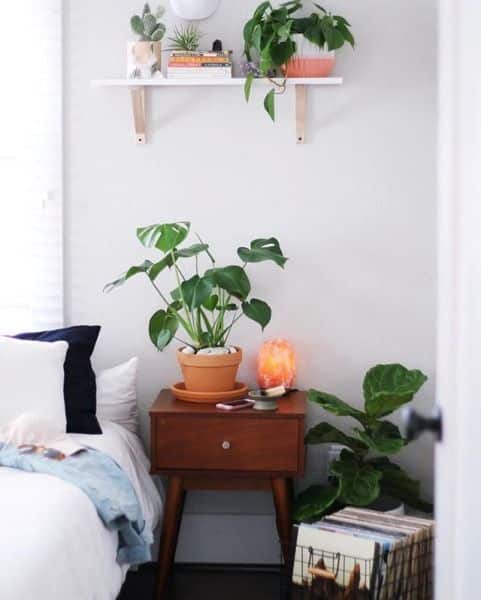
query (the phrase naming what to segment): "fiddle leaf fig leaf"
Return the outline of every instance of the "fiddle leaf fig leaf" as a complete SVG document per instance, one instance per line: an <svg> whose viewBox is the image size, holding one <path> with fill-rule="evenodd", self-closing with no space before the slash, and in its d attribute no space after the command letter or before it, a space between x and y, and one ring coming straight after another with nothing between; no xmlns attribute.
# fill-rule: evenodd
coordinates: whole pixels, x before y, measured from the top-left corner
<svg viewBox="0 0 481 600"><path fill-rule="evenodd" d="M250 248L244 247L239 247L237 253L240 259L247 263L254 263L271 260L283 268L288 259L284 256L279 243L277 239L273 237L270 238L261 238L253 240L250 244Z"/></svg>
<svg viewBox="0 0 481 600"><path fill-rule="evenodd" d="M296 498L293 517L295 521L307 521L322 516L326 511L335 501L339 495L339 486L330 485L326 486L314 485L301 492Z"/></svg>
<svg viewBox="0 0 481 600"><path fill-rule="evenodd" d="M380 482L382 493L398 499L415 509L430 513L433 509L432 503L422 499L420 493L420 482L409 477L405 471L396 464L391 462L387 457L377 457L365 462L382 473L382 478Z"/></svg>
<svg viewBox="0 0 481 600"><path fill-rule="evenodd" d="M209 269L205 274L205 278L210 279L213 283L226 291L231 295L241 300L246 299L250 292L251 286L248 278L244 270L240 267L236 265L232 265L226 267Z"/></svg>
<svg viewBox="0 0 481 600"><path fill-rule="evenodd" d="M193 277L185 281L181 285L181 294L185 302L189 309L194 309L200 307L209 297L212 291L213 285L212 281L207 278L194 275Z"/></svg>
<svg viewBox="0 0 481 600"><path fill-rule="evenodd" d="M178 246L188 235L190 228L190 222L173 223L152 225L145 227L137 228L137 237L142 244L146 247L154 247L165 253L169 252Z"/></svg>
<svg viewBox="0 0 481 600"><path fill-rule="evenodd" d="M420 389L427 379L426 375L419 370L409 370L400 364L380 364L370 369L367 373L364 379L363 386L366 413L371 417L378 418L389 414L412 399L415 393Z"/></svg>
<svg viewBox="0 0 481 600"><path fill-rule="evenodd" d="M358 453L363 454L368 451L368 446L363 442L347 435L333 426L326 422L322 422L311 428L308 432L305 438L305 443L310 445L327 443L332 444L340 444L349 448Z"/></svg>
<svg viewBox="0 0 481 600"><path fill-rule="evenodd" d="M398 452L406 443L402 436L398 427L389 421L375 421L364 431L355 428L357 434L369 448L376 452L387 454L393 454Z"/></svg>
<svg viewBox="0 0 481 600"><path fill-rule="evenodd" d="M340 492L339 497L347 504L358 506L367 506L376 500L380 493L380 481L382 477L382 473L369 464L360 463L352 452L343 449L339 459L331 464L330 472L338 478L340 483Z"/></svg>
<svg viewBox="0 0 481 600"><path fill-rule="evenodd" d="M126 272L126 273L119 278L105 285L103 292L109 292L119 286L132 277L136 275L141 273L148 274L153 264L150 260L145 260L142 264L135 266L130 267Z"/></svg>
<svg viewBox="0 0 481 600"><path fill-rule="evenodd" d="M329 412L338 416L348 416L354 418L363 424L367 423L367 416L362 412L352 407L348 404L333 395L313 389L309 389L308 396L309 401L316 403Z"/></svg>
<svg viewBox="0 0 481 600"><path fill-rule="evenodd" d="M156 348L161 351L168 345L176 333L178 326L178 322L175 314L169 313L161 309L152 315L149 324L149 337Z"/></svg>
<svg viewBox="0 0 481 600"><path fill-rule="evenodd" d="M269 322L271 318L271 309L267 303L261 300L253 298L250 302L246 301L242 302L242 309L245 316L256 322L260 324L263 331Z"/></svg>

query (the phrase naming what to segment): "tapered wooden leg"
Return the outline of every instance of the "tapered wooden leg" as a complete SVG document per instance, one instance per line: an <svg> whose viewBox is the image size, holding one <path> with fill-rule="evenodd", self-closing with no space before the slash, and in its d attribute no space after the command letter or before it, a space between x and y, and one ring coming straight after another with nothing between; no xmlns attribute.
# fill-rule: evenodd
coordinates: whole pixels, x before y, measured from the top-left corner
<svg viewBox="0 0 481 600"><path fill-rule="evenodd" d="M185 490L182 477L177 476L170 476L168 482L160 543L158 565L158 571L155 596L156 600L162 600L166 597L166 588L169 575L174 561L184 502L185 494Z"/></svg>
<svg viewBox="0 0 481 600"><path fill-rule="evenodd" d="M288 564L290 555L290 547L292 531L292 521L291 517L292 511L292 484L291 480L284 478L273 478L271 481L273 496L276 512L276 522L283 555L285 563Z"/></svg>

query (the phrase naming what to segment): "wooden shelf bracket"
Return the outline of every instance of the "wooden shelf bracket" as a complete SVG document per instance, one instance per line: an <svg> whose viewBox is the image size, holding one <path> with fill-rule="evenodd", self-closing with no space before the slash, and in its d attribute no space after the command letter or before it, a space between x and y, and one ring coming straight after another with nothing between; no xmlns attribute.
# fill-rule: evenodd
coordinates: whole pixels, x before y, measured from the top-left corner
<svg viewBox="0 0 481 600"><path fill-rule="evenodd" d="M306 86L297 84L295 87L295 101L296 123L296 138L297 144L303 144L305 137L305 129L306 107L306 92L307 94Z"/></svg>
<svg viewBox="0 0 481 600"><path fill-rule="evenodd" d="M145 105L145 87L131 87L131 97L136 140L137 144L146 144L146 128Z"/></svg>

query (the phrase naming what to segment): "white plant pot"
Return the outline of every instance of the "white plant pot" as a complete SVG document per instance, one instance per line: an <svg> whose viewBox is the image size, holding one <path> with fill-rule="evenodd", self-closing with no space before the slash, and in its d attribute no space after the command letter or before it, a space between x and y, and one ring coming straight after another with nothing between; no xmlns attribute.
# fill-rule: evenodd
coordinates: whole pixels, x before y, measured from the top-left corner
<svg viewBox="0 0 481 600"><path fill-rule="evenodd" d="M161 67L161 42L137 41L137 42L127 42L127 78L132 79L149 79L162 76Z"/></svg>

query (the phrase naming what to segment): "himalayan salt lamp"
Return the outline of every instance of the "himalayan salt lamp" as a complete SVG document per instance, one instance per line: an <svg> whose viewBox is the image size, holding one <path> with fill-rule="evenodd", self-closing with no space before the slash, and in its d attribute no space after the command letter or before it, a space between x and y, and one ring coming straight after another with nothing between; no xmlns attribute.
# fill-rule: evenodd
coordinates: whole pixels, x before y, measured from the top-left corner
<svg viewBox="0 0 481 600"><path fill-rule="evenodd" d="M279 338L267 341L260 348L257 359L257 381L260 388L268 388L283 385L286 387L292 387L296 373L296 363L294 350L291 344L286 340Z"/></svg>

